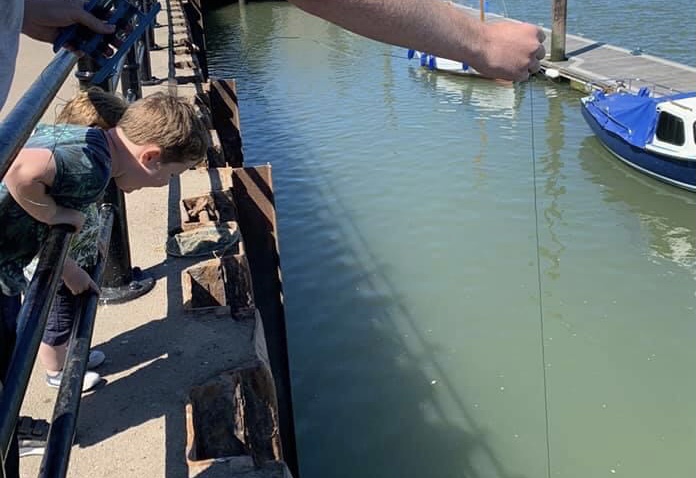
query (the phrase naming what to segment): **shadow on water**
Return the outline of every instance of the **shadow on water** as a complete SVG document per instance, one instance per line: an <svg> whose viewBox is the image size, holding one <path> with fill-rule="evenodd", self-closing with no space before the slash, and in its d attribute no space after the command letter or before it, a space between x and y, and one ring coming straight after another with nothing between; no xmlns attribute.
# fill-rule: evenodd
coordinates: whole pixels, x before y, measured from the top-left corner
<svg viewBox="0 0 696 478"><path fill-rule="evenodd" d="M564 225L563 208L560 204L562 197L566 193L564 168L563 151L565 144L565 129L564 100L558 95L553 94L548 99L548 107L544 122L546 135L545 139L546 151L538 157L539 168L539 180L542 196L541 202L540 219L543 223L543 230L549 239L540 242L539 249L540 256L546 259L548 265L543 271L549 279L554 280L560 278L560 269L561 257L566 248L557 231Z"/></svg>
<svg viewBox="0 0 696 478"><path fill-rule="evenodd" d="M449 477L453 476L510 478L523 476L508 469L489 443L487 430L477 423L466 400L448 379L445 367L437 361L440 351L423 333L429 317L414 316L379 259L371 251L371 245L351 218L351 213L320 168L307 168L322 162L285 119L264 106L273 100L263 99L248 82L244 87L255 100L245 102L246 157L249 165L273 159L288 326L300 465L303 477ZM443 408L440 396L455 404L455 412ZM440 377L436 388L425 369ZM402 336L406 325L408 345Z"/></svg>
<svg viewBox="0 0 696 478"><path fill-rule="evenodd" d="M312 294L292 294L294 273L286 274L287 301L290 309L288 321L328 320L313 331L302 329L317 336L301 341L319 343L325 340L322 334L354 338L354 342L337 344L343 349L331 351L340 358L336 363L322 363L318 369L312 364L312 350L301 353L291 349L291 355L304 355L309 369L301 370L295 364L295 375L304 375L301 386L295 388L295 397L307 403L296 403L296 408L311 416L299 417L299 422L305 422L303 435L300 439L301 462L304 477L326 476L441 477L459 476L473 478L488 476L504 477L523 476L509 471L488 443L486 430L477 424L466 401L447 378L446 369L438 362L439 348L430 342L423 329L429 318L414 316L370 249L370 245L350 218L350 214L330 187L292 191L292 204L302 203L311 206L314 215L304 218L333 237L351 240L330 245L334 253L344 258L342 267L331 272L356 280L362 293L354 295L354 289L345 290L334 306L321 302L328 310L314 310L310 303ZM320 413L312 412L316 397L324 394L323 387L334 387L330 393L337 400ZM456 418L442 407L436 394L444 394L456 405ZM417 344L418 353L405 343L399 331L399 324L407 324L407 336ZM291 242L295 232L289 224L280 238ZM439 379L437 388L433 387L425 368L432 370ZM320 267L319 261L304 257L305 268ZM345 399L340 399L342 387L350 388ZM329 177L318 180L325 186L330 185ZM300 161L308 159L287 157L283 161ZM455 422L465 421L466 427L458 426ZM306 256L314 244L307 244Z"/></svg>

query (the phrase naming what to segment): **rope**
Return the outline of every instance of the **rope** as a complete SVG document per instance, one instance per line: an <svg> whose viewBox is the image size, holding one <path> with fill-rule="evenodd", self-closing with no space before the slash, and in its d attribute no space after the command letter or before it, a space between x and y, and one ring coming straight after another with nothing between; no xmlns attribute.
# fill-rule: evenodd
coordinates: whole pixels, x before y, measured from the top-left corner
<svg viewBox="0 0 696 478"><path fill-rule="evenodd" d="M537 190L536 153L535 147L534 112L533 77L531 77L528 86L530 98L531 122L531 143L533 182L533 192L535 223L536 257L539 300L540 335L541 353L541 362L543 380L544 396L545 429L547 456L547 477L551 478L550 437L549 427L548 396L546 365L545 349L544 344L544 323L541 266L539 219L539 214Z"/></svg>

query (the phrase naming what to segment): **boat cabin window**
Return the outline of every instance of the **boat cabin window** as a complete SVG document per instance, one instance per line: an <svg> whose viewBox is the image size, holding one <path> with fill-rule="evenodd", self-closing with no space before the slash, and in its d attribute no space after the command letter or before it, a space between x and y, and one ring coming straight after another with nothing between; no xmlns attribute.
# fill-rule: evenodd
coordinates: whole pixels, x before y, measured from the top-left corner
<svg viewBox="0 0 696 478"><path fill-rule="evenodd" d="M661 141L675 145L682 146L685 142L685 132L683 120L669 113L662 111L659 116L656 133L657 138Z"/></svg>

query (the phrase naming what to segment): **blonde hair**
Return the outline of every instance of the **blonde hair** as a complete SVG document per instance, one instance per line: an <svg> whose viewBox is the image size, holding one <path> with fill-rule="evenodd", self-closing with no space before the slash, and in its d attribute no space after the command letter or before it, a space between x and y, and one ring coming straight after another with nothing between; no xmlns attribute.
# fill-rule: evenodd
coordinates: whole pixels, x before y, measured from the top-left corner
<svg viewBox="0 0 696 478"><path fill-rule="evenodd" d="M129 140L139 145L148 144L154 144L161 148L161 157L163 162L192 163L202 160L205 156L209 143L209 133L204 123L197 114L193 106L184 99L158 92L136 101L129 105L118 125Z"/></svg>
<svg viewBox="0 0 696 478"><path fill-rule="evenodd" d="M127 109L128 105L125 100L111 93L108 93L99 88L95 87L82 91L69 101L57 116L56 123L64 123L109 129L115 127Z"/></svg>

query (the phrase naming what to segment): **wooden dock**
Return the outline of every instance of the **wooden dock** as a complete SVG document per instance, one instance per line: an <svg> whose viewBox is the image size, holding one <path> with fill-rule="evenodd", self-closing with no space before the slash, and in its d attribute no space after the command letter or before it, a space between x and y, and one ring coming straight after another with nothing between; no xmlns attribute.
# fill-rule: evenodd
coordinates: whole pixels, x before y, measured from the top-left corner
<svg viewBox="0 0 696 478"><path fill-rule="evenodd" d="M547 70L552 69L557 70L562 78L569 80L572 85L587 89L591 87L610 88L616 86L619 79L628 89L636 90L643 86L651 87L658 93L696 91L696 68L650 55L642 54L634 54L629 50L589 39L573 35L566 35L566 61L554 62L547 60L542 61L542 68ZM550 51L550 30L545 30L547 34L546 49Z"/></svg>
<svg viewBox="0 0 696 478"><path fill-rule="evenodd" d="M570 81L572 87L588 91L592 88L611 88L616 86L620 80L627 89L636 90L643 86L651 87L659 94L666 94L670 92L684 92L696 90L696 68L647 54L634 54L629 50L575 35L566 35L566 61L554 62L547 59L541 62L543 71L557 70L561 78ZM493 22L516 20L493 14L487 14L486 21ZM548 54L551 50L550 46L551 30L544 28L547 38L544 45ZM479 16L478 10L461 6L473 15Z"/></svg>

